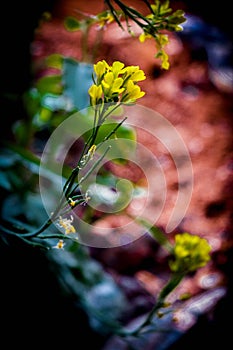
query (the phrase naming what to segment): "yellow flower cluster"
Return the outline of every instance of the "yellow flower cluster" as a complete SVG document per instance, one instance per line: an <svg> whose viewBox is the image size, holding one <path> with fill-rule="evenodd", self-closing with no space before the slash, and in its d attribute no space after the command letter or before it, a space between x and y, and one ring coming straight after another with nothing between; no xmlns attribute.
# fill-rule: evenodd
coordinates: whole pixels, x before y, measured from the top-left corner
<svg viewBox="0 0 233 350"><path fill-rule="evenodd" d="M144 72L137 66L131 66L125 67L124 63L119 61L115 61L111 66L104 60L103 60L94 65L94 71L96 78L93 85L89 88L90 102L92 106L104 103L119 102L126 104L133 103L138 99L144 96L145 92L141 91L140 87L137 84L138 82L146 79Z"/></svg>
<svg viewBox="0 0 233 350"><path fill-rule="evenodd" d="M178 32L183 29L180 24L186 20L184 16L184 12L182 10L178 10L173 13L171 8L169 6L169 1L165 1L155 0L155 4L150 4L151 13L145 16L146 19L149 20L149 24L148 24L142 28L142 32L139 36L139 40L142 44L147 39L154 38L156 45L157 53L155 54L155 58L159 58L161 61L161 67L166 70L168 70L170 66L167 53L165 52L164 47L169 43L168 35L161 32L165 30Z"/></svg>
<svg viewBox="0 0 233 350"><path fill-rule="evenodd" d="M157 34L155 38L156 46L158 51L156 55L155 53L155 57L161 59L163 69L168 70L170 66L168 59L169 58L167 54L164 50L164 46L168 44L169 40L168 41L168 36L165 34ZM144 43L146 39L150 39L154 37L151 34L144 32L142 33L141 33L139 37L139 41L142 43Z"/></svg>
<svg viewBox="0 0 233 350"><path fill-rule="evenodd" d="M182 234L178 234L175 236L174 259L173 261L170 261L170 267L173 272L187 273L187 272L195 270L206 265L206 264L210 259L210 252L211 248L206 239L200 237L196 235L192 235L188 233L184 233Z"/></svg>

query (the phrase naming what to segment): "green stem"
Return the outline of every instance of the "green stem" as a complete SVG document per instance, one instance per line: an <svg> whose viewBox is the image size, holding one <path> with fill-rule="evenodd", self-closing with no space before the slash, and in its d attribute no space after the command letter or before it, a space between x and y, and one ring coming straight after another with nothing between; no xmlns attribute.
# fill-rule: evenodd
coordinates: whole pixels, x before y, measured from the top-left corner
<svg viewBox="0 0 233 350"><path fill-rule="evenodd" d="M76 188L79 187L82 182L86 180L89 175L90 177L90 175L99 164L105 156L111 147L112 146L108 146L104 153L103 154L93 165L85 175L80 179L79 183L75 186L70 194L71 197L74 191L75 193Z"/></svg>
<svg viewBox="0 0 233 350"><path fill-rule="evenodd" d="M92 60L88 52L88 38L90 29L90 25L86 24L85 23L85 28L83 28L82 33L83 33L81 41L82 52L82 56L81 61L86 62L92 62Z"/></svg>
<svg viewBox="0 0 233 350"><path fill-rule="evenodd" d="M147 6L151 12L152 14L153 12L153 10L149 1L147 0L143 0L144 2Z"/></svg>
<svg viewBox="0 0 233 350"><path fill-rule="evenodd" d="M166 236L163 231L158 228L157 226L153 226L153 224L147 220L143 218L136 218L132 216L133 219L146 229L157 242L162 246L170 253L174 252L173 251L173 245L171 244Z"/></svg>
<svg viewBox="0 0 233 350"><path fill-rule="evenodd" d="M92 141L94 136L95 130L98 124L98 120L99 120L97 113L98 115L99 110L95 109L94 116L93 126L91 135L89 136L87 141L86 142L82 152L79 160L78 165L79 166L82 159L84 155L88 153L88 149L91 147L90 143L94 144L93 143Z"/></svg>
<svg viewBox="0 0 233 350"><path fill-rule="evenodd" d="M38 230L31 232L19 234L15 233L17 236L27 238L32 238L37 236L42 232L46 230L52 223L52 219L50 217Z"/></svg>
<svg viewBox="0 0 233 350"><path fill-rule="evenodd" d="M124 122L127 118L126 116L111 132L104 138L104 141L106 141L114 134L115 134L118 129Z"/></svg>
<svg viewBox="0 0 233 350"><path fill-rule="evenodd" d="M124 13L126 15L136 23L139 27L144 28L145 26L145 24L141 22L137 19L137 17L142 19L150 25L150 21L135 10L134 9L129 7L123 3L119 0L114 0L114 1L121 9Z"/></svg>
<svg viewBox="0 0 233 350"><path fill-rule="evenodd" d="M115 20L121 29L124 30L124 29L118 17L117 11L115 9L111 3L111 1L109 0L105 0L105 2L109 8Z"/></svg>
<svg viewBox="0 0 233 350"><path fill-rule="evenodd" d="M98 53L99 53L101 48L101 44L103 40L103 28L102 28L98 30L95 38L95 42L92 49L92 58L93 62L95 62L97 57L98 57Z"/></svg>
<svg viewBox="0 0 233 350"><path fill-rule="evenodd" d="M167 284L164 286L159 295L156 303L149 313L146 318L137 328L132 331L129 331L119 330L118 334L124 337L125 336L137 336L145 327L150 325L154 316L159 309L164 306L164 303L167 296L176 288L183 278L185 276L182 274L173 274Z"/></svg>

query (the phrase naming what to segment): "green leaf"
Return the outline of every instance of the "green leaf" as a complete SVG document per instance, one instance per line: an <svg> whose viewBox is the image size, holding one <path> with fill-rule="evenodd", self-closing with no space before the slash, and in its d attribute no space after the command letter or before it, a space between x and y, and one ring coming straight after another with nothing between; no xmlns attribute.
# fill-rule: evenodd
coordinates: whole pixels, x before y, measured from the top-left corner
<svg viewBox="0 0 233 350"><path fill-rule="evenodd" d="M37 89L36 88L32 88L26 92L25 93L23 97L24 104L26 108L27 112L30 117L32 117L37 113L39 108L40 108L41 95Z"/></svg>
<svg viewBox="0 0 233 350"><path fill-rule="evenodd" d="M69 31L76 31L80 29L81 25L79 21L74 17L70 16L69 16L67 17L66 17L64 22L65 28Z"/></svg>
<svg viewBox="0 0 233 350"><path fill-rule="evenodd" d="M19 158L19 156L24 160L34 164L37 166L41 165L40 164L40 159L33 153L29 150L19 146L15 144L8 143L5 145L9 148L8 149L12 151L12 157L16 157L17 155L17 161Z"/></svg>
<svg viewBox="0 0 233 350"><path fill-rule="evenodd" d="M39 111L39 116L41 121L46 123L47 122L49 121L52 115L52 113L50 109L48 108L41 108L40 113Z"/></svg>
<svg viewBox="0 0 233 350"><path fill-rule="evenodd" d="M61 70L63 65L63 56L59 54L51 54L53 55L49 55L46 59L46 62L47 66L52 68L59 69Z"/></svg>
<svg viewBox="0 0 233 350"><path fill-rule="evenodd" d="M45 76L39 79L36 84L36 88L38 89L39 93L43 94L47 93L60 94L62 93L63 89L61 81L61 75L53 75L49 76Z"/></svg>
<svg viewBox="0 0 233 350"><path fill-rule="evenodd" d="M25 122L24 120L17 120L13 125L12 129L18 143L21 144L27 144L27 141L30 135L29 136L28 130L28 126Z"/></svg>

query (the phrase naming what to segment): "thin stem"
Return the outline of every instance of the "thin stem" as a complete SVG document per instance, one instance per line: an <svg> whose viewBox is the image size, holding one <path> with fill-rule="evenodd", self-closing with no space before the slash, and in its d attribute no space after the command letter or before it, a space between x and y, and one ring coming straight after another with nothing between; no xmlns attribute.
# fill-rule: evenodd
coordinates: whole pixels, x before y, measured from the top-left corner
<svg viewBox="0 0 233 350"><path fill-rule="evenodd" d="M101 117L101 121L102 123L106 120L108 116L112 114L116 109L120 107L123 103L120 102L114 106L108 113L107 111L108 108L109 110L110 106L107 106L107 108L105 108L104 112L107 112L106 114Z"/></svg>
<svg viewBox="0 0 233 350"><path fill-rule="evenodd" d="M150 24L149 20L145 18L145 17L141 15L135 10L129 7L120 1L118 0L114 0L115 3L121 8L124 13L125 14L130 18L137 24L142 28L145 27L145 24L144 24L138 20L135 16L136 15L140 18L142 19L149 24Z"/></svg>
<svg viewBox="0 0 233 350"><path fill-rule="evenodd" d="M72 193L76 190L76 188L80 186L81 183L87 179L87 178L94 170L99 164L105 156L111 147L112 146L108 146L104 153L103 154L93 165L85 175L80 179L79 183L75 186L70 194L72 197Z"/></svg>
<svg viewBox="0 0 233 350"><path fill-rule="evenodd" d="M85 25L85 27L82 31L83 33L81 41L82 52L82 56L81 61L86 62L92 62L92 61L88 52L88 39L90 30L90 26L87 22Z"/></svg>
<svg viewBox="0 0 233 350"><path fill-rule="evenodd" d="M133 219L146 229L157 242L162 246L170 253L174 252L173 251L173 247L172 245L163 231L156 226L155 226L150 222L144 218L138 217L136 217L136 218L132 216Z"/></svg>
<svg viewBox="0 0 233 350"><path fill-rule="evenodd" d="M164 286L159 295L156 303L151 310L144 321L135 329L133 331L129 331L119 330L118 334L122 336L136 336L141 332L143 328L150 325L154 316L159 309L164 306L164 303L166 298L177 286L180 283L184 276L183 274L173 274L167 284Z"/></svg>
<svg viewBox="0 0 233 350"><path fill-rule="evenodd" d="M124 122L127 118L126 116L111 132L104 138L104 141L108 140L118 129Z"/></svg>
<svg viewBox="0 0 233 350"><path fill-rule="evenodd" d="M88 150L91 146L90 144L92 139L93 139L94 134L94 130L95 130L98 124L98 118L99 120L97 113L99 110L95 109L94 116L93 126L91 135L89 136L87 141L86 142L82 152L79 160L78 165L79 166L82 159L85 154L87 154Z"/></svg>
<svg viewBox="0 0 233 350"><path fill-rule="evenodd" d="M85 202L85 199L81 198L83 199L80 199L80 200L76 202L74 206L73 205L71 209L70 205L65 211L65 207L64 209L63 207L64 211L61 212L60 215L53 220L57 220L59 217L60 216L62 216L70 212L71 210L72 209L76 207L76 206Z"/></svg>
<svg viewBox="0 0 233 350"><path fill-rule="evenodd" d="M46 230L52 223L52 219L50 217L39 229L33 232L24 233L20 234L14 233L18 236L22 238L22 237L27 238L31 238L37 236L42 232Z"/></svg>
<svg viewBox="0 0 233 350"><path fill-rule="evenodd" d="M105 0L105 2L109 8L114 18L121 29L124 30L124 29L118 17L117 12L111 3L111 1L107 0Z"/></svg>
<svg viewBox="0 0 233 350"><path fill-rule="evenodd" d="M103 40L103 28L101 28L97 30L97 33L95 38L95 42L93 46L92 53L92 57L94 63L98 55L98 53L100 50L101 44Z"/></svg>
<svg viewBox="0 0 233 350"><path fill-rule="evenodd" d="M119 0L114 0L121 8L123 12L125 12L129 17L130 18L137 24L142 28L143 28L147 25L146 24L139 21L138 18L142 19L144 23L145 22L150 26L151 26L151 22L150 19L143 15L135 9L126 5ZM153 13L151 6L150 8L151 12Z"/></svg>
<svg viewBox="0 0 233 350"><path fill-rule="evenodd" d="M152 13L153 11L153 10L149 1L147 0L143 0L144 2L147 6Z"/></svg>

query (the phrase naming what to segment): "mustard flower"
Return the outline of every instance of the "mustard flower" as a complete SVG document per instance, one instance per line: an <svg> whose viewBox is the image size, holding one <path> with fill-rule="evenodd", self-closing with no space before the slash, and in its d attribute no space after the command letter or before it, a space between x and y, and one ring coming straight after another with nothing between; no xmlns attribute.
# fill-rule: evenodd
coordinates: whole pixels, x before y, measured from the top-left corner
<svg viewBox="0 0 233 350"><path fill-rule="evenodd" d="M63 240L61 239L60 239L55 246L54 246L51 248L58 249L64 249L65 244Z"/></svg>
<svg viewBox="0 0 233 350"><path fill-rule="evenodd" d="M168 70L170 66L169 59L168 55L167 54L164 50L160 50L156 55L155 57L160 59L162 63L162 65L161 65L163 69Z"/></svg>
<svg viewBox="0 0 233 350"><path fill-rule="evenodd" d="M125 70L124 67L124 63L123 63L119 61L115 61L114 63L113 61L113 64L111 68L110 68L115 78L116 78L121 74L123 74Z"/></svg>
<svg viewBox="0 0 233 350"><path fill-rule="evenodd" d="M175 244L173 253L175 258L170 262L170 267L173 272L186 273L192 271L194 271L199 268L205 266L210 259L210 252L211 248L206 239L200 237L196 235L192 235L188 233L181 234L177 234L175 237Z"/></svg>
<svg viewBox="0 0 233 350"><path fill-rule="evenodd" d="M72 226L73 218L71 215L70 219L64 218L63 219L60 215L58 223L59 227L63 228L65 230L65 234L75 233L76 231L73 225Z"/></svg>
<svg viewBox="0 0 233 350"><path fill-rule="evenodd" d="M76 201L75 201L71 198L67 199L69 200L69 203L71 207L74 207L76 203Z"/></svg>
<svg viewBox="0 0 233 350"><path fill-rule="evenodd" d="M98 85L93 84L89 89L88 91L90 96L90 102L92 106L98 105L100 101L101 101L103 93L102 86L100 85L96 86Z"/></svg>
<svg viewBox="0 0 233 350"><path fill-rule="evenodd" d="M122 87L123 83L123 79L119 77L115 78L113 72L109 72L105 74L104 78L101 82L105 97L109 99L111 99L115 93L115 95L120 95L125 89Z"/></svg>
<svg viewBox="0 0 233 350"><path fill-rule="evenodd" d="M134 84L132 80L129 80L126 86L126 90L124 95L122 99L123 102L126 103L132 103L136 101L138 99L144 96L145 94L145 92L141 91L140 87L139 86Z"/></svg>
<svg viewBox="0 0 233 350"><path fill-rule="evenodd" d="M96 75L97 80L97 84L99 84L102 79L104 74L111 69L110 68L110 67L105 60L103 60L98 62L96 63L98 64L94 64L94 71Z"/></svg>
<svg viewBox="0 0 233 350"><path fill-rule="evenodd" d="M125 67L124 63L117 61L113 62L111 67L104 59L94 64L94 70L95 76L94 83L89 89L89 93L90 97L91 105L94 106L102 102L111 102L134 103L138 99L145 95L145 92L141 91L140 87L137 84L138 82L146 79L145 72L138 67L140 66L131 66Z"/></svg>
<svg viewBox="0 0 233 350"><path fill-rule="evenodd" d="M136 82L145 80L146 78L145 74L143 70L139 69L139 66L129 66L124 69L124 81L127 82L129 78L130 79L135 83Z"/></svg>
<svg viewBox="0 0 233 350"><path fill-rule="evenodd" d="M139 37L139 41L142 43L144 43L146 39L151 39L152 37L152 35L144 32L142 33L141 33Z"/></svg>

